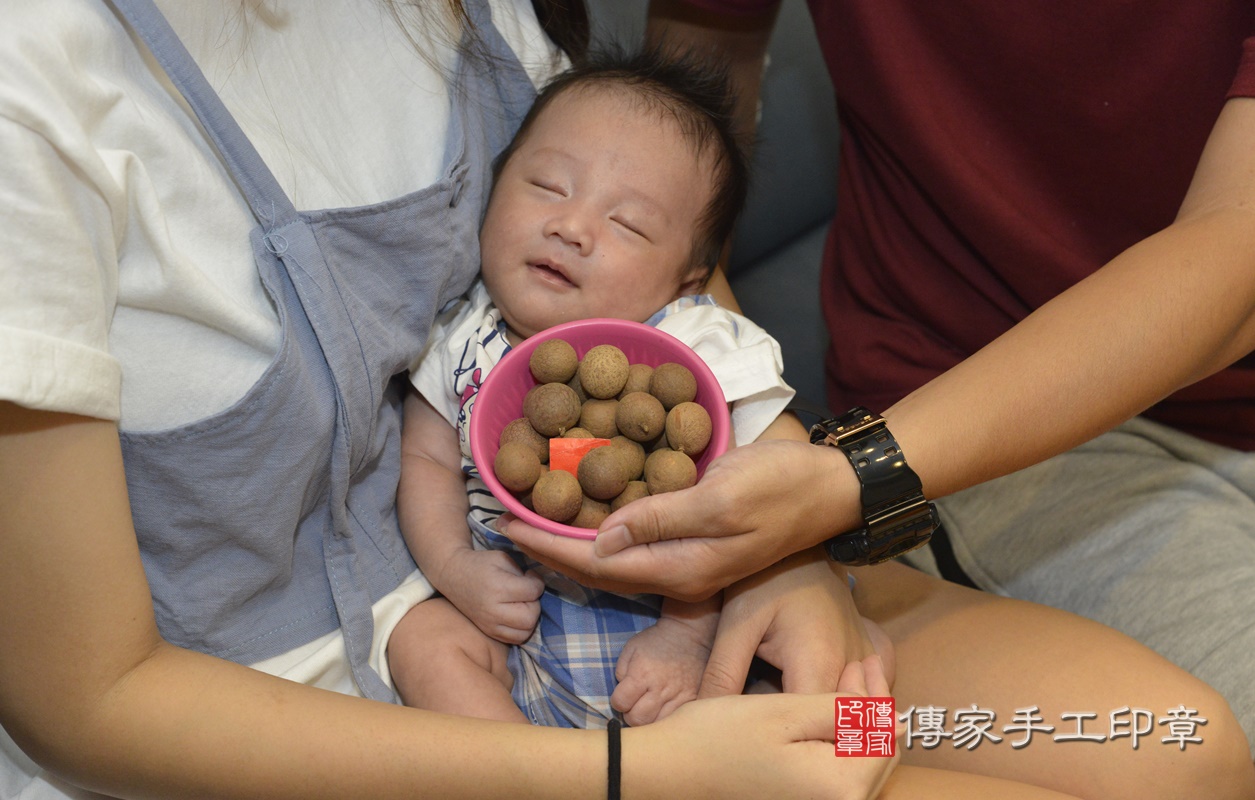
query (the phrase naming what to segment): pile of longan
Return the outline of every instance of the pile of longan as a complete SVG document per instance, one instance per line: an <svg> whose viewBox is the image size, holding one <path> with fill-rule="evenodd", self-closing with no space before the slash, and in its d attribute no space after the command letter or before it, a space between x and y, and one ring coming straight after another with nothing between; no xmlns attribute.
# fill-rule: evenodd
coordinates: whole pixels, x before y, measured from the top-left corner
<svg viewBox="0 0 1255 800"><path fill-rule="evenodd" d="M630 363L624 352L612 344L595 345L581 360L569 342L555 338L538 345L529 360L530 371L538 383L524 398L523 417L511 421L501 433L493 470L500 482L543 518L579 527L596 528L610 512L639 497L691 487L697 480L696 460L709 444L713 425L706 409L694 401L698 387L691 370L673 361L656 367ZM562 469L548 469L551 439L592 438L610 440L610 444L592 448L579 461L576 476Z"/></svg>

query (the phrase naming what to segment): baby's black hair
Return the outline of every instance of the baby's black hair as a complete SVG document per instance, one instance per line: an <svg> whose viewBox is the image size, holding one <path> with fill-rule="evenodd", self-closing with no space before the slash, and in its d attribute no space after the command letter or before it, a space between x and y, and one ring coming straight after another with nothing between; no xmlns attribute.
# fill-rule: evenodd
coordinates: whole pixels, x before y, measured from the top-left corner
<svg viewBox="0 0 1255 800"><path fill-rule="evenodd" d="M664 51L655 47L632 52L607 48L594 53L556 77L541 90L511 142L494 163L494 180L526 135L534 121L555 98L570 90L603 87L624 90L640 99L650 107L674 120L699 157L710 151L714 170L712 197L699 222L694 241L693 263L710 271L716 265L745 203L749 182L748 157L737 128L734 112L735 101L726 64L691 52Z"/></svg>

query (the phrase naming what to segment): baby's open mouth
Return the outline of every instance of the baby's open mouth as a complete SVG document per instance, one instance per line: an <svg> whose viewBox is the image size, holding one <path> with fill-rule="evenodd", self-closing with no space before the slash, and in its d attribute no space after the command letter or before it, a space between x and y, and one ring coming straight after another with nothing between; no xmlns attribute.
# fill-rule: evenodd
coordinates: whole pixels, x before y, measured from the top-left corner
<svg viewBox="0 0 1255 800"><path fill-rule="evenodd" d="M567 276L561 268L553 265L548 262L541 261L529 263L529 267L533 270L537 271L545 279L558 284L566 286L573 286L575 285Z"/></svg>

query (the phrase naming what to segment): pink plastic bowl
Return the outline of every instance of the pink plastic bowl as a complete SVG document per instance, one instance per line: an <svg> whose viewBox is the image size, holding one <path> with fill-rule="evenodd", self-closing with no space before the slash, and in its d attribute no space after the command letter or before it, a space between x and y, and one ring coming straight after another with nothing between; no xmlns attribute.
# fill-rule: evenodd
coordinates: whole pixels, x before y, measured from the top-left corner
<svg viewBox="0 0 1255 800"><path fill-rule="evenodd" d="M712 423L712 436L708 447L696 463L699 480L709 462L727 450L731 427L730 416L722 390L710 369L694 351L674 337L651 326L619 319L591 319L562 324L538 333L511 350L492 370L476 395L470 429L471 451L480 475L491 492L513 515L533 526L553 533L578 538L593 539L596 530L553 522L526 508L494 475L493 466L499 446L500 432L508 423L522 416L523 396L538 383L529 371L530 356L537 346L550 339L560 338L572 345L580 357L597 345L612 344L620 348L631 362L655 366L670 362L682 364L692 372L697 382L696 401L708 410Z"/></svg>

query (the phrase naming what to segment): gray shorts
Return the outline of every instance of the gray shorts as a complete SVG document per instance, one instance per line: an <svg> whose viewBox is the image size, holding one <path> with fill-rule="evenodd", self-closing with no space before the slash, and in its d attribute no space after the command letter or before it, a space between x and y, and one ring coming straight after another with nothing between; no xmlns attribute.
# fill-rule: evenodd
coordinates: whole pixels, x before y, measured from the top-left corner
<svg viewBox="0 0 1255 800"><path fill-rule="evenodd" d="M1139 417L1069 452L1022 471L940 500L938 505L959 566L981 587L989 591L1065 609L1125 632L1202 679L1226 697L1244 727L1255 754L1255 455L1215 445ZM906 557L911 564L937 574L933 555L925 549Z"/></svg>

